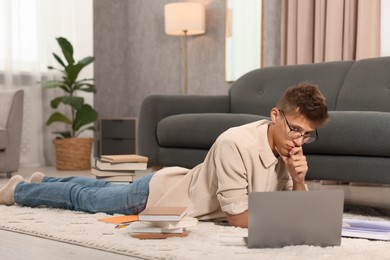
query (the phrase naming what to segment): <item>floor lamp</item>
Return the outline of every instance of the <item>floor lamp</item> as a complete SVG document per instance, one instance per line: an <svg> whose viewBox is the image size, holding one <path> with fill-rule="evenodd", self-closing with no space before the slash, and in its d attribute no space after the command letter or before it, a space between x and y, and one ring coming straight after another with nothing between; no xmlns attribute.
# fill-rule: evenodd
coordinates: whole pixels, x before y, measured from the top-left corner
<svg viewBox="0 0 390 260"><path fill-rule="evenodd" d="M187 40L188 35L197 35L205 33L205 7L203 4L190 2L182 2L180 3L171 3L165 5L165 33L169 35L179 36L183 36L183 44L182 48L183 54L183 93L188 95L188 63Z"/></svg>

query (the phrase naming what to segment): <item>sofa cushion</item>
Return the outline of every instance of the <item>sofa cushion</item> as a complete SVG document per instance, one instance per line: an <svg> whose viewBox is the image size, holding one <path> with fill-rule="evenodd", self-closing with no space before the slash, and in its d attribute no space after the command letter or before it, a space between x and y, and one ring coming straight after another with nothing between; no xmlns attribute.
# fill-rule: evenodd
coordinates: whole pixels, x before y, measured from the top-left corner
<svg viewBox="0 0 390 260"><path fill-rule="evenodd" d="M375 183L390 184L390 176L389 172L390 166L390 159L385 157L363 156L355 156L341 155L337 156L331 155L308 155L307 157L309 168L307 175L307 179L322 180L333 180L351 182L349 181L358 182L364 182Z"/></svg>
<svg viewBox="0 0 390 260"><path fill-rule="evenodd" d="M8 140L8 133L6 129L2 128L0 128L0 150L4 150L7 146Z"/></svg>
<svg viewBox="0 0 390 260"><path fill-rule="evenodd" d="M276 104L287 88L298 84L304 81L318 85L321 91L326 97L329 110L335 110L337 97L346 74L355 61L341 61L337 62L332 62L312 64L296 65L273 67L263 68L252 71L239 78L231 87L229 91L231 99L231 113L240 113L264 115L268 115L270 111Z"/></svg>
<svg viewBox="0 0 390 260"><path fill-rule="evenodd" d="M329 111L330 121L325 127L318 129L319 139L315 142L304 146L305 153L314 154L343 155L371 156L390 157L390 137L389 133L390 125L390 113L369 111Z"/></svg>
<svg viewBox="0 0 390 260"><path fill-rule="evenodd" d="M336 111L375 111L390 112L390 75L389 71L390 65L390 57L383 57L381 58L375 58L360 60L353 65L346 76L345 81L341 90L337 102Z"/></svg>
<svg viewBox="0 0 390 260"><path fill-rule="evenodd" d="M199 113L201 114L183 114L170 116L165 118L158 123L157 130L157 137L159 145L165 147L202 148L209 149L219 135L226 130L231 127L237 126L263 119L267 117L255 115L241 114L209 113L205 114Z"/></svg>

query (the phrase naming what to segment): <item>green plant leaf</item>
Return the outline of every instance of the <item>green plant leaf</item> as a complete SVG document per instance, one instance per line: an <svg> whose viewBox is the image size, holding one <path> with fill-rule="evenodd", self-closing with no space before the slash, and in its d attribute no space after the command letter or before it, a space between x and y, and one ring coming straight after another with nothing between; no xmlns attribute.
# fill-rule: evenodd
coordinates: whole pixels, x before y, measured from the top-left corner
<svg viewBox="0 0 390 260"><path fill-rule="evenodd" d="M49 89L50 88L58 88L62 86L66 86L67 85L62 82L62 81L53 80L51 81L42 82L42 87L45 88Z"/></svg>
<svg viewBox="0 0 390 260"><path fill-rule="evenodd" d="M75 137L79 136L82 132L89 130L94 131L96 130L95 127L91 126L89 127L87 127L80 130L75 134Z"/></svg>
<svg viewBox="0 0 390 260"><path fill-rule="evenodd" d="M93 78L85 78L83 79L78 81L75 83L79 83L87 81L92 81L95 79Z"/></svg>
<svg viewBox="0 0 390 260"><path fill-rule="evenodd" d="M61 102L67 105L69 105L76 109L80 109L83 105L84 103L84 99L83 97L73 96L60 96L62 97L53 98L55 99L51 100L51 107L55 109L58 108L58 107Z"/></svg>
<svg viewBox="0 0 390 260"><path fill-rule="evenodd" d="M47 82L42 82L42 87L47 89L54 88L60 88L66 92L66 93L70 93L70 89L69 88L64 82L60 81L45 81Z"/></svg>
<svg viewBox="0 0 390 260"><path fill-rule="evenodd" d="M82 126L95 122L97 119L97 113L90 105L86 104L84 104L82 108L78 110L77 110L75 118L73 124L73 129L74 131L78 131Z"/></svg>
<svg viewBox="0 0 390 260"><path fill-rule="evenodd" d="M96 93L96 88L94 84L86 83L80 83L82 84L77 84L75 85L75 89L86 92L91 92Z"/></svg>
<svg viewBox="0 0 390 260"><path fill-rule="evenodd" d="M52 53L55 60L64 68L56 68L52 66L48 66L48 69L56 70L62 73L62 80L53 80L41 83L43 87L47 89L52 88L61 88L66 94L54 98L50 104L53 109L57 109L61 103L71 107L72 111L72 117L70 118L59 112L54 112L47 120L46 124L49 125L55 122L64 123L72 127L71 131L53 132L58 135L58 138L68 138L87 130L94 130L94 126L85 126L97 120L97 112L89 105L84 103L84 98L74 95L74 92L79 90L81 91L95 93L96 91L96 87L93 83L94 78L88 79L84 79L77 81L79 74L84 67L90 64L94 61L94 56L89 56L84 58L75 63L73 46L65 37L58 37L56 39L62 51L63 57L56 54L57 53Z"/></svg>
<svg viewBox="0 0 390 260"><path fill-rule="evenodd" d="M57 61L59 63L64 67L66 67L65 63L62 61L62 60L57 54L53 53L52 53L54 57Z"/></svg>
<svg viewBox="0 0 390 260"><path fill-rule="evenodd" d="M59 137L61 137L61 139L67 138L71 138L72 136L71 137L71 132L69 131L55 131L51 133L61 136Z"/></svg>
<svg viewBox="0 0 390 260"><path fill-rule="evenodd" d="M65 70L67 74L68 78L67 76L68 83L71 87L74 84L79 74L83 67L83 65L81 64L78 64L74 65L70 65L65 68Z"/></svg>
<svg viewBox="0 0 390 260"><path fill-rule="evenodd" d="M79 89L81 91L93 93L96 93L97 91L95 87L93 86L89 86L91 87L83 87Z"/></svg>
<svg viewBox="0 0 390 260"><path fill-rule="evenodd" d="M70 93L70 90L68 86L67 85L63 85L59 87L65 92L68 93Z"/></svg>
<svg viewBox="0 0 390 260"><path fill-rule="evenodd" d="M53 101L52 99L50 103L52 108L56 109L62 101L62 97L56 97L58 98L54 98Z"/></svg>
<svg viewBox="0 0 390 260"><path fill-rule="evenodd" d="M82 108L84 104L84 99L83 97L75 96L64 96L62 97L61 98L63 103L71 106L77 110L82 109Z"/></svg>
<svg viewBox="0 0 390 260"><path fill-rule="evenodd" d="M73 53L73 49L72 45L66 38L62 37L61 37L56 38L56 39L62 50L62 52L66 60L68 61L69 65L74 64L75 60L74 62Z"/></svg>
<svg viewBox="0 0 390 260"><path fill-rule="evenodd" d="M54 112L49 118L46 123L46 125L49 125L55 122L60 122L71 125L72 123L72 121L67 117L61 113L59 112Z"/></svg>
<svg viewBox="0 0 390 260"><path fill-rule="evenodd" d="M84 67L93 62L94 61L94 57L90 56L89 56L87 57L86 57L78 62L79 64L83 64L83 68Z"/></svg>

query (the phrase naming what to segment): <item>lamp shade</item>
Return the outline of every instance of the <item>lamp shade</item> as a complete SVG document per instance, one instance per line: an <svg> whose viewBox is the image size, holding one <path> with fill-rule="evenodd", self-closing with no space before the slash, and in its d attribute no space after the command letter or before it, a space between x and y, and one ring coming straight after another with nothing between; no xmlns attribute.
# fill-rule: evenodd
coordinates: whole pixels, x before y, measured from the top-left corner
<svg viewBox="0 0 390 260"><path fill-rule="evenodd" d="M183 3L171 3L165 5L165 33L169 35L184 35L186 31L186 35L194 35L201 34L205 33L205 6L199 3L181 2Z"/></svg>

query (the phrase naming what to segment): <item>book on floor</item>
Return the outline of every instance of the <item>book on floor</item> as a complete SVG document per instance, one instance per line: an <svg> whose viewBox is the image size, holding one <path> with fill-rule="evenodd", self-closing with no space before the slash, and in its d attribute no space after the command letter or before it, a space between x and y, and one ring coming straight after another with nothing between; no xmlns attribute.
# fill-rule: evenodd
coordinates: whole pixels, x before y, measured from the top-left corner
<svg viewBox="0 0 390 260"><path fill-rule="evenodd" d="M146 163L148 162L148 158L144 156L142 156L135 154L125 154L121 155L103 155L99 158L103 161L113 163L124 163L131 162L142 163Z"/></svg>
<svg viewBox="0 0 390 260"><path fill-rule="evenodd" d="M189 232L185 231L181 233L133 233L132 232L131 237L141 239L165 239L169 237L187 237Z"/></svg>
<svg viewBox="0 0 390 260"><path fill-rule="evenodd" d="M147 163L145 162L134 162L116 163L112 163L104 161L103 161L100 159L96 159L95 167L100 170L146 170L147 168Z"/></svg>
<svg viewBox="0 0 390 260"><path fill-rule="evenodd" d="M133 170L101 170L95 167L92 167L90 172L98 178L103 177L122 176L133 176L135 175L135 171Z"/></svg>
<svg viewBox="0 0 390 260"><path fill-rule="evenodd" d="M127 231L131 233L182 233L184 232L184 228L173 228L169 229L155 226L152 225L154 224L137 221L135 222L133 222L127 227Z"/></svg>
<svg viewBox="0 0 390 260"><path fill-rule="evenodd" d="M122 176L116 176L102 177L98 177L97 179L105 181L114 182L122 183L127 184L125 183L133 182L135 176L133 175L124 175Z"/></svg>
<svg viewBox="0 0 390 260"><path fill-rule="evenodd" d="M343 219L342 236L345 237L362 238L374 240L383 240L390 241L390 222L386 221L361 220L356 219Z"/></svg>
<svg viewBox="0 0 390 260"><path fill-rule="evenodd" d="M185 216L179 221L141 221L141 223L145 223L152 226L168 229L185 228L191 228L198 227L198 223L199 223L198 219L196 218Z"/></svg>
<svg viewBox="0 0 390 260"><path fill-rule="evenodd" d="M156 206L158 207L149 207L142 211L139 215L139 221L179 221L184 217L187 212L188 207L160 207Z"/></svg>
<svg viewBox="0 0 390 260"><path fill-rule="evenodd" d="M119 224L124 224L136 221L138 221L138 215L116 215L118 216L114 216L97 219L100 221L108 223Z"/></svg>

